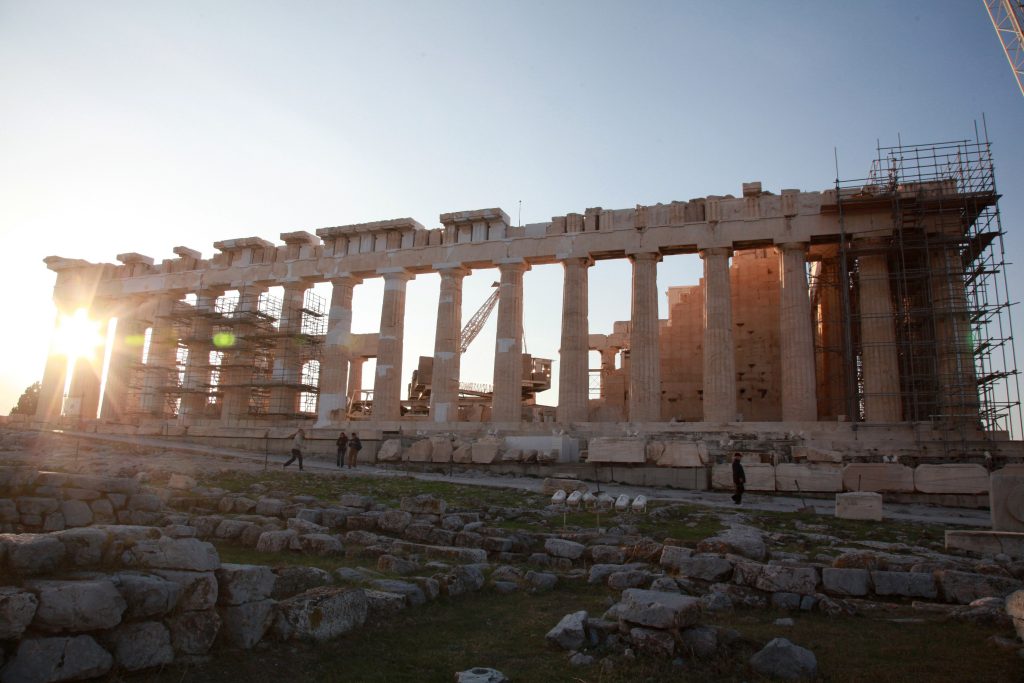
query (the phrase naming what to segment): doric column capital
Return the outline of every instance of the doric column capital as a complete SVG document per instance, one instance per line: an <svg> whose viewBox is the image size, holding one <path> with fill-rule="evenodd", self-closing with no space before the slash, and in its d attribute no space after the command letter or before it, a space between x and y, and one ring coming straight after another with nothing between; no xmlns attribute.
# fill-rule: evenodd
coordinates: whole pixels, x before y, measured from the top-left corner
<svg viewBox="0 0 1024 683"><path fill-rule="evenodd" d="M406 269L398 267L392 268L382 268L377 270L376 273L383 277L386 282L409 281L415 279L415 275Z"/></svg>
<svg viewBox="0 0 1024 683"><path fill-rule="evenodd" d="M723 257L730 258L733 254L733 249L730 247L712 247L699 250L700 258L705 259L709 257Z"/></svg>
<svg viewBox="0 0 1024 683"><path fill-rule="evenodd" d="M589 256L585 256L581 257L569 257L561 258L560 261L565 268L573 267L588 268L594 265L594 259Z"/></svg>
<svg viewBox="0 0 1024 683"><path fill-rule="evenodd" d="M499 268L500 272L505 273L513 273L518 272L522 273L531 270L531 265L521 258L506 258L504 259L498 259L494 261L495 266Z"/></svg>
<svg viewBox="0 0 1024 683"><path fill-rule="evenodd" d="M632 262L659 262L662 260L662 256L660 252L639 251L635 252L627 252L628 259Z"/></svg>
<svg viewBox="0 0 1024 683"><path fill-rule="evenodd" d="M332 286L351 286L353 287L362 283L363 279L361 277L348 273L341 273L343 274L338 274L328 280Z"/></svg>
<svg viewBox="0 0 1024 683"><path fill-rule="evenodd" d="M471 270L465 267L460 263L438 263L431 266L443 279L461 279L471 274Z"/></svg>

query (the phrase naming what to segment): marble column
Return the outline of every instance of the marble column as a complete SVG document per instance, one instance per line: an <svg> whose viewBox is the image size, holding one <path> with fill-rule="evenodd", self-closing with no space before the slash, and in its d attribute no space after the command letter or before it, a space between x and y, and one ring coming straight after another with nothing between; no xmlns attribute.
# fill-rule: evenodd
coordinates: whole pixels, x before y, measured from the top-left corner
<svg viewBox="0 0 1024 683"><path fill-rule="evenodd" d="M610 397L610 391L609 381L615 370L615 361L620 349L616 347L606 347L599 350L601 361L601 376L600 399L606 399Z"/></svg>
<svg viewBox="0 0 1024 683"><path fill-rule="evenodd" d="M197 293L192 325L188 341L188 354L183 382L184 389L178 417L179 424L190 424L194 419L202 417L208 404L211 373L210 354L213 349L213 322L217 298L223 294L223 290L204 290Z"/></svg>
<svg viewBox="0 0 1024 683"><path fill-rule="evenodd" d="M61 328L64 318L72 314L71 307L56 300L57 313L52 331L50 345L41 382L35 417L36 421L51 423L59 421L63 408L64 393L67 382L68 368L69 363L60 342Z"/></svg>
<svg viewBox="0 0 1024 683"><path fill-rule="evenodd" d="M887 257L883 245L878 245L878 251L871 253L862 253L858 259L858 270L863 378L863 398L864 420L868 422L899 422L903 418L900 393L900 378Z"/></svg>
<svg viewBox="0 0 1024 683"><path fill-rule="evenodd" d="M711 248L700 251L704 267L703 400L703 421L708 422L724 423L735 421L737 412L736 380L729 259L732 253L731 248Z"/></svg>
<svg viewBox="0 0 1024 683"><path fill-rule="evenodd" d="M107 336L108 322L104 317L100 321L92 320L97 326L98 339L96 345L89 349L87 354L79 355L75 360L68 392L71 410L77 411L74 416L81 420L94 420L98 417L102 378L102 374ZM90 313L90 317L99 313L95 308Z"/></svg>
<svg viewBox="0 0 1024 683"><path fill-rule="evenodd" d="M562 423L587 421L589 409L589 380L588 269L594 262L589 258L570 258L562 261L564 272L559 380L559 394L557 410L557 420Z"/></svg>
<svg viewBox="0 0 1024 683"><path fill-rule="evenodd" d="M632 263L632 292L629 367L629 392L628 419L632 422L656 422L661 420L661 400L659 326L657 280L657 264L662 258L657 252L633 253L629 257Z"/></svg>
<svg viewBox="0 0 1024 683"><path fill-rule="evenodd" d="M785 243L778 245L780 260L780 341L782 416L783 421L816 421L817 415L815 356L812 317L806 272L806 243Z"/></svg>
<svg viewBox="0 0 1024 683"><path fill-rule="evenodd" d="M817 315L818 343L821 348L821 352L818 357L818 412L820 419L834 419L839 415L846 415L846 377L843 350L843 319L839 263L837 255L828 255L822 259L817 283Z"/></svg>
<svg viewBox="0 0 1024 683"><path fill-rule="evenodd" d="M354 289L363 280L351 275L345 275L331 279L332 289L328 322L328 330L323 349L323 360L321 365L318 410L318 428L346 419L348 405L345 394L352 382L349 372L349 361L356 365L351 357L352 336L351 332L352 320L352 304ZM358 372L361 372L361 360Z"/></svg>
<svg viewBox="0 0 1024 683"><path fill-rule="evenodd" d="M966 294L963 281L963 267L958 250L939 249L929 250L930 292L934 322L938 396L937 407L942 419L955 424L977 425L979 421L979 398L973 352L973 341Z"/></svg>
<svg viewBox="0 0 1024 683"><path fill-rule="evenodd" d="M271 389L269 412L289 416L297 414L300 391L298 385L301 380L303 360L300 354L300 348L295 338L302 331L303 309L308 284L303 282L284 284L281 314L278 327L279 337L275 346L275 354L271 380L277 385Z"/></svg>
<svg viewBox="0 0 1024 683"><path fill-rule="evenodd" d="M141 367L147 325L143 311L144 303L138 302L123 309L118 316L113 340L101 412L101 416L104 420L123 421L130 412L138 409L138 405L132 405L134 399L130 391L133 376Z"/></svg>
<svg viewBox="0 0 1024 683"><path fill-rule="evenodd" d="M348 404L349 407L354 403L362 400L363 380L363 370L366 357L352 355L349 361L349 371L347 388Z"/></svg>
<svg viewBox="0 0 1024 683"><path fill-rule="evenodd" d="M170 411L168 390L177 384L177 361L178 339L177 328L173 315L175 306L181 297L175 293L160 293L154 303L153 318L148 349L143 376L143 387L140 399L140 412L153 417L165 417Z"/></svg>
<svg viewBox="0 0 1024 683"><path fill-rule="evenodd" d="M374 388L372 416L377 420L395 421L401 417L401 403L402 363L406 296L407 282L415 277L403 268L378 270L384 279L384 288Z"/></svg>
<svg viewBox="0 0 1024 683"><path fill-rule="evenodd" d="M500 283L493 380L492 422L520 422L522 418L522 385L523 371L522 348L523 284L523 274L531 267L521 259L510 259L497 262L501 276Z"/></svg>
<svg viewBox="0 0 1024 683"><path fill-rule="evenodd" d="M235 336L233 347L225 348L221 365L222 408L221 413L221 422L230 425L248 418L252 391L252 383L256 360L252 340L245 337L258 329L258 318L252 314L259 312L259 301L261 296L268 288L263 284L248 284L239 290L239 302L232 316L235 323L232 327L232 331Z"/></svg>
<svg viewBox="0 0 1024 683"><path fill-rule="evenodd" d="M437 267L441 279L437 315L431 384L430 415L433 422L441 423L457 421L461 357L462 295L463 279L470 271L459 266L446 265Z"/></svg>

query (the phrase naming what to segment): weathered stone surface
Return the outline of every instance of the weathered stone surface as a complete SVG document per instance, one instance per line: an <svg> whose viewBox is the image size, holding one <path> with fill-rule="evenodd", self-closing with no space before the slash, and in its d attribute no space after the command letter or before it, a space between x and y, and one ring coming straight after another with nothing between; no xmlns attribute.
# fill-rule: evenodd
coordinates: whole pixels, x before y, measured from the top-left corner
<svg viewBox="0 0 1024 683"><path fill-rule="evenodd" d="M630 640L639 651L649 655L668 658L673 655L675 648L675 642L671 633L661 630L639 627L634 627L629 630Z"/></svg>
<svg viewBox="0 0 1024 683"><path fill-rule="evenodd" d="M931 599L937 598L938 593L936 583L932 574L923 572L905 572L876 570L870 572L872 585L876 594L880 596L890 596L890 595Z"/></svg>
<svg viewBox="0 0 1024 683"><path fill-rule="evenodd" d="M614 590L623 590L629 588L636 588L645 586L650 580L650 576L649 572L642 570L627 570L623 571L615 572L608 576L607 585Z"/></svg>
<svg viewBox="0 0 1024 683"><path fill-rule="evenodd" d="M809 462L816 463L842 463L843 459L842 453L837 451L815 448L807 446L799 446L795 445L791 447L792 457L797 460L805 459Z"/></svg>
<svg viewBox="0 0 1024 683"><path fill-rule="evenodd" d="M752 491L775 491L775 467L769 464L744 462L743 466L747 481L745 490ZM731 463L713 465L712 472L712 488L719 490L731 490L734 486L732 479Z"/></svg>
<svg viewBox="0 0 1024 683"><path fill-rule="evenodd" d="M584 610L565 615L545 636L546 642L566 650L580 650L587 643L586 624L589 614Z"/></svg>
<svg viewBox="0 0 1024 683"><path fill-rule="evenodd" d="M456 683L508 683L508 679L502 672L490 668L476 667L471 669L455 673L455 679Z"/></svg>
<svg viewBox="0 0 1024 683"><path fill-rule="evenodd" d="M472 443L471 454L471 462L477 464L490 464L496 461L501 447L500 442L482 440Z"/></svg>
<svg viewBox="0 0 1024 683"><path fill-rule="evenodd" d="M463 444L454 449L452 456L452 462L459 464L466 464L472 462L472 444Z"/></svg>
<svg viewBox="0 0 1024 683"><path fill-rule="evenodd" d="M325 556L340 555L344 554L344 546L338 537L323 533L312 533L310 534L304 534L299 537L299 542L302 552L310 555L321 556Z"/></svg>
<svg viewBox="0 0 1024 683"><path fill-rule="evenodd" d="M0 672L0 682L5 683L52 683L90 678L103 675L109 671L113 664L113 657L90 636L80 635L73 637L58 637L25 639L19 643L13 658Z"/></svg>
<svg viewBox="0 0 1024 683"><path fill-rule="evenodd" d="M935 573L943 597L947 602L963 604L968 604L978 599L988 597L1005 597L1024 586L1021 581L1009 577L952 570L942 570Z"/></svg>
<svg viewBox="0 0 1024 683"><path fill-rule="evenodd" d="M751 563L737 563L734 568L734 580L738 585L751 586L766 592L789 592L804 595L815 594L818 582L818 570L813 567L803 567L784 565L762 565Z"/></svg>
<svg viewBox="0 0 1024 683"><path fill-rule="evenodd" d="M846 491L859 492L905 492L909 493L914 491L914 472L912 468L904 465L888 463L855 463L844 466L843 471L843 486Z"/></svg>
<svg viewBox="0 0 1024 683"><path fill-rule="evenodd" d="M300 548L299 535L296 531L287 528L287 530L263 532L259 537L256 547L257 551L263 553L275 553L287 550Z"/></svg>
<svg viewBox="0 0 1024 683"><path fill-rule="evenodd" d="M433 448L433 445L430 439L420 439L409 446L405 451L402 459L411 462L430 462Z"/></svg>
<svg viewBox="0 0 1024 683"><path fill-rule="evenodd" d="M690 596L684 596L676 593L658 592L634 588L623 591L618 611L619 617L631 623L658 629L679 628L696 624L700 613L700 603L698 599Z"/></svg>
<svg viewBox="0 0 1024 683"><path fill-rule="evenodd" d="M106 499L99 499L91 502L90 505L93 515L93 522L96 524L110 524L116 521L116 517L112 503Z"/></svg>
<svg viewBox="0 0 1024 683"><path fill-rule="evenodd" d="M430 494L422 494L416 496L400 498L400 510L414 514L423 514L444 515L447 509L447 505L444 500Z"/></svg>
<svg viewBox="0 0 1024 683"><path fill-rule="evenodd" d="M474 564L455 567L445 574L439 574L434 577L439 581L442 593L452 597L480 590L484 586L485 580L483 573L479 567Z"/></svg>
<svg viewBox="0 0 1024 683"><path fill-rule="evenodd" d="M316 588L332 584L333 580L329 572L315 567L297 566L280 566L272 570L276 577L271 597L278 600L289 598Z"/></svg>
<svg viewBox="0 0 1024 683"><path fill-rule="evenodd" d="M392 546L392 554L405 555L419 554L431 559L463 563L485 563L487 559L486 551L480 548L470 548L428 545L406 541L396 541Z"/></svg>
<svg viewBox="0 0 1024 683"><path fill-rule="evenodd" d="M265 599L241 604L235 604L219 607L221 622L221 633L230 645L244 649L251 649L264 637L274 623L276 603L272 600Z"/></svg>
<svg viewBox="0 0 1024 683"><path fill-rule="evenodd" d="M196 487L197 483L195 479L189 476L181 474L171 474L168 484L168 488L176 490L190 490Z"/></svg>
<svg viewBox="0 0 1024 683"><path fill-rule="evenodd" d="M825 592L835 595L844 596L860 597L868 594L870 587L870 573L864 569L853 569L823 568L822 573L822 581Z"/></svg>
<svg viewBox="0 0 1024 683"><path fill-rule="evenodd" d="M212 571L220 566L219 556L214 546L194 538L175 538L163 537L156 540L144 540L139 542L124 553L122 560L126 566L131 566L160 569L172 569L194 571Z"/></svg>
<svg viewBox="0 0 1024 683"><path fill-rule="evenodd" d="M762 560L768 555L763 534L755 528L741 525L735 525L727 530L713 537L703 540L697 544L697 551L704 553L735 554L755 560Z"/></svg>
<svg viewBox="0 0 1024 683"><path fill-rule="evenodd" d="M709 457L706 444L702 441L697 442L683 441L664 441L662 449L648 449L654 457L655 464L660 467L704 467L709 461Z"/></svg>
<svg viewBox="0 0 1024 683"><path fill-rule="evenodd" d="M22 515L44 516L59 510L59 502L53 498L29 497L20 497L16 499L18 511Z"/></svg>
<svg viewBox="0 0 1024 683"><path fill-rule="evenodd" d="M683 650L698 658L710 658L716 654L718 647L718 640L717 631L713 628L706 626L695 626L684 630L681 635L681 646Z"/></svg>
<svg viewBox="0 0 1024 683"><path fill-rule="evenodd" d="M248 521L233 519L224 519L216 527L213 534L214 538L230 540L240 539L247 529L256 525L252 522Z"/></svg>
<svg viewBox="0 0 1024 683"><path fill-rule="evenodd" d="M451 439L446 436L431 436L430 441L432 446L431 453L431 462L438 463L446 463L452 461L453 451Z"/></svg>
<svg viewBox="0 0 1024 683"><path fill-rule="evenodd" d="M269 598L273 591L277 577L269 567L261 565L252 565L224 563L215 572L218 583L218 591L217 604L222 605L239 605L244 603L260 601Z"/></svg>
<svg viewBox="0 0 1024 683"><path fill-rule="evenodd" d="M672 545L664 545L661 556L659 560L660 565L669 569L678 570L682 562L693 556L693 550L685 547Z"/></svg>
<svg viewBox="0 0 1024 683"><path fill-rule="evenodd" d="M424 604L427 600L425 593L417 584L408 582L390 579L371 580L370 585L376 590L403 596L406 602L410 606L418 606Z"/></svg>
<svg viewBox="0 0 1024 683"><path fill-rule="evenodd" d="M990 480L990 507L992 522L993 531L1024 532L1024 469L1018 468L1005 468L992 473Z"/></svg>
<svg viewBox="0 0 1024 683"><path fill-rule="evenodd" d="M807 649L796 645L784 638L775 638L762 649L751 657L750 664L753 670L759 674L768 678L787 680L813 679L817 677L818 670L817 661L814 653Z"/></svg>
<svg viewBox="0 0 1024 683"><path fill-rule="evenodd" d="M360 513L362 510L358 508L342 507L334 507L321 510L321 524L329 529L346 528L346 521L349 516Z"/></svg>
<svg viewBox="0 0 1024 683"><path fill-rule="evenodd" d="M129 511L159 512L163 507L163 502L157 495L144 493L139 493L129 497L126 507Z"/></svg>
<svg viewBox="0 0 1024 683"><path fill-rule="evenodd" d="M176 609L183 611L195 611L212 609L216 603L218 592L218 585L215 574L211 572L197 572L159 569L152 572L160 577L177 584L181 587L182 593Z"/></svg>
<svg viewBox="0 0 1024 683"><path fill-rule="evenodd" d="M400 534L408 527L412 520L412 514L402 510L388 510L378 517L378 527L384 532L396 534Z"/></svg>
<svg viewBox="0 0 1024 683"><path fill-rule="evenodd" d="M18 639L32 621L37 609L38 601L33 593L13 587L0 587L0 641Z"/></svg>
<svg viewBox="0 0 1024 683"><path fill-rule="evenodd" d="M52 633L89 631L114 627L119 624L127 606L125 601L109 579L77 581L37 580L26 583L26 588L34 592L39 602L32 624L33 628Z"/></svg>
<svg viewBox="0 0 1024 683"><path fill-rule="evenodd" d="M278 603L278 616L273 627L275 635L283 640L296 639L320 641L328 640L360 627L366 622L368 604L363 589L349 588L320 587L300 594Z"/></svg>
<svg viewBox="0 0 1024 683"><path fill-rule="evenodd" d="M64 518L66 527L71 528L89 526L93 521L93 515L92 510L87 503L79 500L66 500L61 503L60 507L60 511Z"/></svg>
<svg viewBox="0 0 1024 683"><path fill-rule="evenodd" d="M53 573L64 559L65 553L65 547L56 537L46 534L0 534L0 546L5 549L0 554L6 555L9 570L14 574L27 576Z"/></svg>
<svg viewBox="0 0 1024 683"><path fill-rule="evenodd" d="M253 513L257 515L272 517L280 516L287 504L283 501L277 499L264 497L257 500Z"/></svg>
<svg viewBox="0 0 1024 683"><path fill-rule="evenodd" d="M1002 553L1014 560L1024 560L1024 533L981 530L946 530L945 535L945 546L947 550L953 549L964 550L980 555L993 557Z"/></svg>
<svg viewBox="0 0 1024 683"><path fill-rule="evenodd" d="M287 529L296 531L299 535L308 534L319 534L328 533L329 529L325 526L308 521L297 517L294 517L287 520Z"/></svg>
<svg viewBox="0 0 1024 683"><path fill-rule="evenodd" d="M19 515L16 504L12 499L0 499L0 524L12 524L17 523L19 519Z"/></svg>
<svg viewBox="0 0 1024 683"><path fill-rule="evenodd" d="M917 492L936 494L969 494L976 495L989 493L989 473L983 466L976 464L926 464L917 466L914 471L914 485Z"/></svg>
<svg viewBox="0 0 1024 683"><path fill-rule="evenodd" d="M625 553L623 549L617 546L603 545L595 545L588 548L588 553L593 562L601 564L622 564L625 560Z"/></svg>
<svg viewBox="0 0 1024 683"><path fill-rule="evenodd" d="M176 653L188 655L203 655L207 653L215 641L220 629L221 623L220 617L214 609L198 611L185 611L169 617L165 622L170 631L172 646Z"/></svg>
<svg viewBox="0 0 1024 683"><path fill-rule="evenodd" d="M388 572L401 575L409 575L417 573L421 570L419 563L408 559L386 554L379 556L377 566L380 571Z"/></svg>
<svg viewBox="0 0 1024 683"><path fill-rule="evenodd" d="M628 463L643 464L646 459L645 454L646 438L620 437L596 437L589 440L587 455L587 462L594 463Z"/></svg>
<svg viewBox="0 0 1024 683"><path fill-rule="evenodd" d="M776 491L833 492L839 492L843 491L842 469L840 465L824 464L809 464L781 463L775 466Z"/></svg>
<svg viewBox="0 0 1024 683"><path fill-rule="evenodd" d="M729 581L733 571L733 563L726 559L713 555L696 555L691 557L678 560L674 569L680 576L708 581Z"/></svg>
<svg viewBox="0 0 1024 683"><path fill-rule="evenodd" d="M879 493L867 492L851 492L836 495L835 506L835 514L837 518L861 520L881 521L883 514L883 502L882 497Z"/></svg>
<svg viewBox="0 0 1024 683"><path fill-rule="evenodd" d="M395 615L407 607L407 602L404 595L373 589L365 589L364 592L367 604L366 624L379 624L386 623Z"/></svg>
<svg viewBox="0 0 1024 683"><path fill-rule="evenodd" d="M102 562L105 549L109 541L109 533L104 530L96 528L77 528L57 532L52 535L65 547L65 557L68 563L77 568L85 568L95 566Z"/></svg>
<svg viewBox="0 0 1024 683"><path fill-rule="evenodd" d="M160 617L172 611L176 606L184 592L181 585L158 576L132 572L120 572L110 576L110 579L126 602L127 606L124 619L142 619Z"/></svg>
<svg viewBox="0 0 1024 683"><path fill-rule="evenodd" d="M116 665L128 671L135 671L168 664L174 660L174 652L172 648L170 632L162 623L152 621L146 622L124 624L115 629L108 637L112 647Z"/></svg>
<svg viewBox="0 0 1024 683"><path fill-rule="evenodd" d="M544 547L546 552L555 557L559 557L574 560L578 559L582 556L586 546L580 543L564 539L556 538L547 538Z"/></svg>
<svg viewBox="0 0 1024 683"><path fill-rule="evenodd" d="M1019 638L1024 639L1024 590L1016 591L1006 598L1005 607L1007 615L1012 619L1014 627Z"/></svg>
<svg viewBox="0 0 1024 683"><path fill-rule="evenodd" d="M402 445L400 439L388 439L382 443L377 452L376 457L377 462L399 462L402 458Z"/></svg>

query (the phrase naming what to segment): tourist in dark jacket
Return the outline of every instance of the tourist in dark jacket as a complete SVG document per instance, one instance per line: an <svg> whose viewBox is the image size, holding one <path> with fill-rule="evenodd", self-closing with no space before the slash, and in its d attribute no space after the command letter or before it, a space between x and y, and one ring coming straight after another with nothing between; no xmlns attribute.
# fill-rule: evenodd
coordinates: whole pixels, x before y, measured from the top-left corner
<svg viewBox="0 0 1024 683"><path fill-rule="evenodd" d="M742 496L745 490L745 483L746 481L744 469L741 463L741 455L738 451L733 454L732 467L732 475L735 488L735 492L731 499L737 504L741 504L742 500Z"/></svg>

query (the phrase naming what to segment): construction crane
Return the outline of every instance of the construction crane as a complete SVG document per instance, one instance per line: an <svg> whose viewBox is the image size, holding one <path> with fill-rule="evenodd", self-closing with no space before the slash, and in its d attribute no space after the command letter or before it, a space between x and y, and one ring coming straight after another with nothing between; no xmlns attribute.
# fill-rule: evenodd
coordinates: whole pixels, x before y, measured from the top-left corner
<svg viewBox="0 0 1024 683"><path fill-rule="evenodd" d="M478 335L486 323L497 303L500 291L499 287L499 283L495 282L491 286L495 289L478 310L474 314L461 331L460 344L461 353L465 353L471 344Z"/></svg>
<svg viewBox="0 0 1024 683"><path fill-rule="evenodd" d="M1024 3L1019 0L983 0L993 25L999 38L1020 90L1024 95L1024 33L1021 28L1024 24Z"/></svg>

